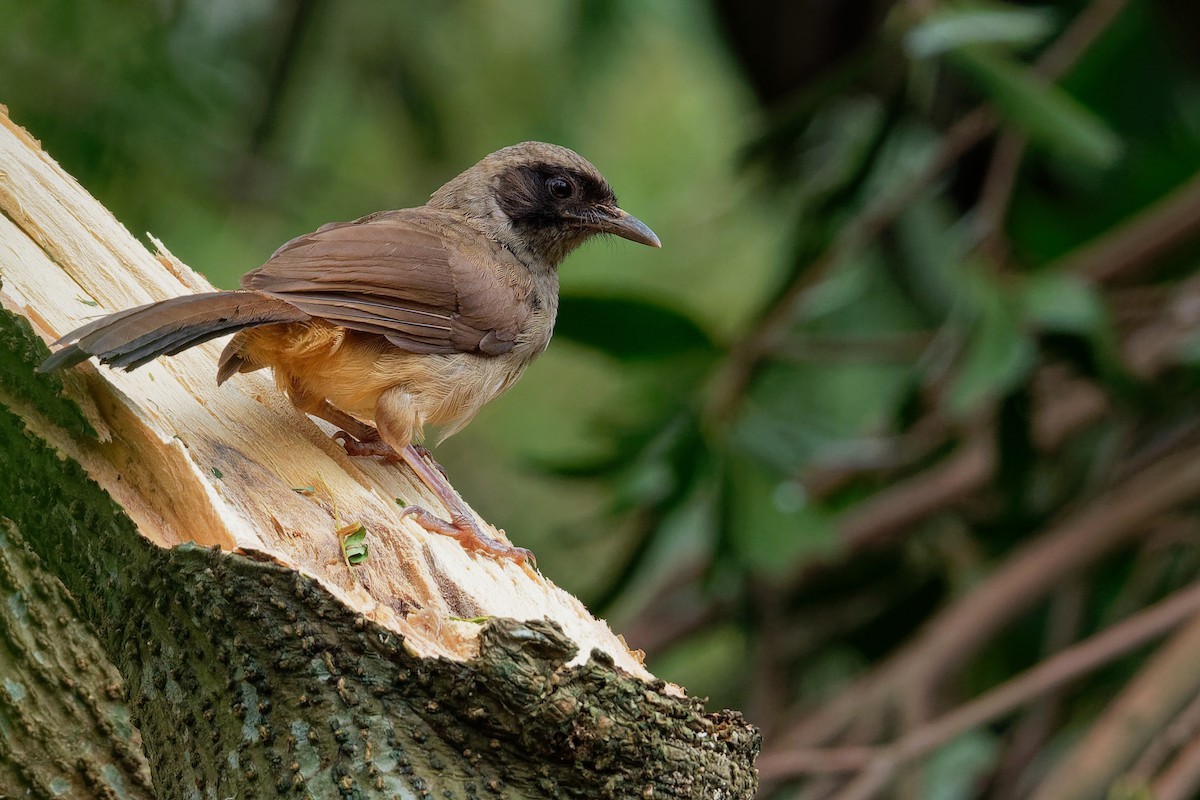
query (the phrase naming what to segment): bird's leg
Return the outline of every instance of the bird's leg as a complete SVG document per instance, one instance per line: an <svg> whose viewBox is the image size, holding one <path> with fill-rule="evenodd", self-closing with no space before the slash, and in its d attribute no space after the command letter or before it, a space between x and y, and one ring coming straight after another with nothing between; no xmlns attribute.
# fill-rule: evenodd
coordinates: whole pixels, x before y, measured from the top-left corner
<svg viewBox="0 0 1200 800"><path fill-rule="evenodd" d="M405 462L450 511L450 521L442 520L421 506L407 505L402 510L402 515L411 517L425 529L438 534L454 536L468 552L482 552L497 558L505 558L523 565L534 562L532 553L526 549L508 545L485 532L448 482L445 471L433 458L427 449L418 445L407 444L398 450L385 441L379 430L334 406L326 400L303 402L296 402L299 392L290 393L298 408L326 420L340 429L333 437L351 457L380 457L392 463ZM392 391L385 393L387 400L377 405L377 416L391 432L390 439L407 442L414 430L411 399L407 394Z"/></svg>
<svg viewBox="0 0 1200 800"><path fill-rule="evenodd" d="M332 438L346 450L347 454L353 457L380 457L397 464L401 459L398 453L384 441L376 428L356 418L324 400L296 405L301 410L325 420L339 428Z"/></svg>
<svg viewBox="0 0 1200 800"><path fill-rule="evenodd" d="M467 552L481 552L496 558L508 559L522 565L535 562L532 551L505 543L488 534L475 520L474 515L449 484L443 474L426 460L413 445L408 445L400 451L400 456L450 512L450 521L442 520L421 506L407 505L402 509L402 515L410 517L428 531L456 538Z"/></svg>
<svg viewBox="0 0 1200 800"><path fill-rule="evenodd" d="M395 387L382 393L375 406L375 419L384 442L393 444L399 457L438 498L449 512L449 520L443 520L418 505L406 505L402 511L403 515L410 517L428 531L455 537L467 551L485 553L493 558L511 560L528 568L533 562L532 553L528 550L507 544L484 530L476 520L474 515L450 485L443 470L428 455L428 451L410 443L420 429L423 420L413 396L401 387Z"/></svg>
<svg viewBox="0 0 1200 800"><path fill-rule="evenodd" d="M426 448L411 444L398 452L379 437L377 431L372 428L373 437L362 441L341 430L335 437L351 457L381 457L392 463L405 462L450 511L450 521L444 521L419 505L405 505L400 514L410 517L428 531L455 537L467 551L486 553L494 557L511 559L519 564L535 561L530 550L504 543L486 533L476 522L473 515L449 484L443 467L434 460Z"/></svg>

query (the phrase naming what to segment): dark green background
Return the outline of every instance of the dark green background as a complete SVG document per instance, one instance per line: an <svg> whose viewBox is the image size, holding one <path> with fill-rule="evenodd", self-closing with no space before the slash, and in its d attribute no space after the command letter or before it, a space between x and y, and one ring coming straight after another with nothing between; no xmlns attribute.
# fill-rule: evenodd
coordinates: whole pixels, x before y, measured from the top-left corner
<svg viewBox="0 0 1200 800"><path fill-rule="evenodd" d="M576 148L606 173L624 206L655 229L664 245L658 252L622 241L592 242L562 266L563 305L555 342L523 380L436 453L470 504L538 556L540 568L649 650L651 669L761 723L768 743L984 580L1027 539L1140 467L1156 443L1175 448L1196 428L1197 341L1184 329L1161 370L1138 375L1121 355L1121 344L1166 309L1195 269L1195 241L1179 235L1116 281L1098 283L1060 259L1150 208L1200 171L1200 84L1195 56L1197 13L1189 2L1129 2L1054 87L1031 67L1090 3L1005 4L850 2L371 2L156 0L0 0L0 103L137 236L149 232L219 286L230 287L282 242L326 222L420 203L439 185L492 149L531 138ZM1077 639L1197 577L1196 526L1154 551L1144 543L1088 567ZM870 549L849 548L846 522L889 488L940 468L971 442L994 445L996 459L983 483L928 510ZM1011 732L1002 725L957 740L926 765L929 798L989 796ZM1015 619L946 689L948 701L1000 682L1040 659L1051 603ZM1002 130L1028 138L1000 215L982 205L998 137L990 134L923 179L928 163L953 140L954 123L982 102L1000 116ZM1031 423L1061 377L1103 393L1112 410L1055 448L1041 447ZM1082 688L1045 736L1046 747L1068 739L1141 663L1133 659ZM791 291L798 299L762 349L764 320Z"/></svg>

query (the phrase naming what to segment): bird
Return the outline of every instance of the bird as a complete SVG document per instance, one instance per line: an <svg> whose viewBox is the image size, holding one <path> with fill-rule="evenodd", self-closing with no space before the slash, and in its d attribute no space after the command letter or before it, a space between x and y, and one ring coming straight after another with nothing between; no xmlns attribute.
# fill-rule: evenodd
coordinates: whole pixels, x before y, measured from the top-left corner
<svg viewBox="0 0 1200 800"><path fill-rule="evenodd" d="M658 249L661 241L647 225L620 208L610 184L591 163L567 147L541 142L524 142L492 152L436 190L423 206L376 212L352 221L326 224L279 247L267 261L241 278L241 288L177 297L110 314L65 334L53 345L61 347L38 367L43 372L74 366L94 356L103 364L128 370L232 333L216 365L217 385L240 373L271 369L277 386L299 411L327 420L338 429L333 439L352 457L373 457L406 464L450 512L444 520L420 506L407 505L402 512L431 532L455 537L467 551L528 566L533 554L482 529L427 450L420 446L426 425L437 427L443 440L468 424L484 404L505 393L549 344L558 311L560 263L588 239L606 233Z"/></svg>

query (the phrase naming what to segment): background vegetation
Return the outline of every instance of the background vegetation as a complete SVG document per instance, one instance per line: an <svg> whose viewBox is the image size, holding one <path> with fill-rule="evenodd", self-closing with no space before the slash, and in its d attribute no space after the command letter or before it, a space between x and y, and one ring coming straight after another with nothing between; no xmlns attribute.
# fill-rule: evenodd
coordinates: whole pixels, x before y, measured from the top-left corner
<svg viewBox="0 0 1200 800"><path fill-rule="evenodd" d="M1200 784L1200 531L1192 508L1200 493L1200 283L1200 83L1195 45L1200 13L1188 0L1064 0L1035 5L914 0L773 0L388 3L248 0L0 1L0 102L134 232L148 231L222 287L264 260L278 243L325 222L418 203L443 181L494 148L533 137L573 146L606 172L625 206L661 234L661 252L609 241L589 246L563 266L564 300L555 344L519 385L437 453L470 503L537 553L543 571L611 619L660 675L743 711L764 730L764 797L1191 798Z"/></svg>

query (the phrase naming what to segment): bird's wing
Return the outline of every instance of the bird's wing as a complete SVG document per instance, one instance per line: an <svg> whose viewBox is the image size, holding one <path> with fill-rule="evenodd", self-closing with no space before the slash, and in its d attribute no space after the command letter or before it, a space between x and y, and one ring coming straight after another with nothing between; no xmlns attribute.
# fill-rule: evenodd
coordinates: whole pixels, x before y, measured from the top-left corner
<svg viewBox="0 0 1200 800"><path fill-rule="evenodd" d="M307 314L354 330L383 335L395 345L409 352L439 354L463 352L497 355L510 351L530 312L520 282L511 280L512 271L496 260L512 257L488 248L474 258L445 233L445 226L421 216L419 209L375 214L351 223L335 223L284 244L265 265L243 277L243 286L283 300Z"/></svg>

